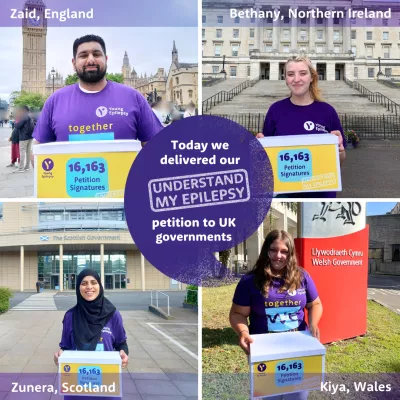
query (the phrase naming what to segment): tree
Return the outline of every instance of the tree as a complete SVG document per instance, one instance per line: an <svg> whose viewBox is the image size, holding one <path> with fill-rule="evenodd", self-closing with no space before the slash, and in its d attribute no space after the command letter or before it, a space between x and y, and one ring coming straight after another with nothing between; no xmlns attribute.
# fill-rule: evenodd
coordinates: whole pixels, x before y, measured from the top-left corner
<svg viewBox="0 0 400 400"><path fill-rule="evenodd" d="M106 76L107 80L113 81L119 83L123 83L123 78L124 80L122 73L107 73ZM65 82L66 85L70 85L74 84L78 82L78 77L76 73L72 75L68 75Z"/></svg>
<svg viewBox="0 0 400 400"><path fill-rule="evenodd" d="M24 91L20 92L18 96L13 99L14 106L27 106L32 110L41 110L47 98L37 93L28 93ZM13 92L13 94L15 93L17 92Z"/></svg>

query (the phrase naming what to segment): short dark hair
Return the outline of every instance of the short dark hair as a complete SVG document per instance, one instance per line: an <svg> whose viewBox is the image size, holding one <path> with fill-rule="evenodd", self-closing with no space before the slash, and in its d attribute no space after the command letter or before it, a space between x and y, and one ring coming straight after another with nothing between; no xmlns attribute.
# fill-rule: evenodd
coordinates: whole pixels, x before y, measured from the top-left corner
<svg viewBox="0 0 400 400"><path fill-rule="evenodd" d="M74 59L76 58L77 50L80 45L84 43L91 42L96 42L100 44L105 55L106 55L106 48L104 40L100 37L96 35L90 34L91 35L86 35L75 40L73 46L73 55Z"/></svg>
<svg viewBox="0 0 400 400"><path fill-rule="evenodd" d="M16 108L18 108L24 111L29 112L30 110L29 106L25 105L21 105Z"/></svg>

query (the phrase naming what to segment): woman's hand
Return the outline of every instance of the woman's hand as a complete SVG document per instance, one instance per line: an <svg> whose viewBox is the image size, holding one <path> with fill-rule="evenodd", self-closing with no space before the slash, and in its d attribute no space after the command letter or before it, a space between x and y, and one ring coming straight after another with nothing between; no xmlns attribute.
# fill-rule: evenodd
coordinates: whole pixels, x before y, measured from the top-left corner
<svg viewBox="0 0 400 400"><path fill-rule="evenodd" d="M257 133L256 136L256 138L264 138L264 137L263 133Z"/></svg>
<svg viewBox="0 0 400 400"><path fill-rule="evenodd" d="M59 363L58 360L59 358L63 352L63 350L61 349L59 350L57 351L59 352L54 353L54 362L57 367Z"/></svg>
<svg viewBox="0 0 400 400"><path fill-rule="evenodd" d="M311 325L309 326L309 330L311 334L311 335L319 340L320 340L320 333L319 329L317 325Z"/></svg>
<svg viewBox="0 0 400 400"><path fill-rule="evenodd" d="M240 334L239 343L239 344L242 349L247 355L250 354L250 343L253 343L254 340L251 338L249 332L245 331L244 331Z"/></svg>
<svg viewBox="0 0 400 400"><path fill-rule="evenodd" d="M339 145L338 143L339 149L339 153L345 151L343 144L343 138L341 132L339 130L335 130L329 133L336 135L337 136L339 140Z"/></svg>
<svg viewBox="0 0 400 400"><path fill-rule="evenodd" d="M129 362L129 358L127 354L126 354L124 350L120 350L120 354L122 362L122 368L126 368L127 367Z"/></svg>

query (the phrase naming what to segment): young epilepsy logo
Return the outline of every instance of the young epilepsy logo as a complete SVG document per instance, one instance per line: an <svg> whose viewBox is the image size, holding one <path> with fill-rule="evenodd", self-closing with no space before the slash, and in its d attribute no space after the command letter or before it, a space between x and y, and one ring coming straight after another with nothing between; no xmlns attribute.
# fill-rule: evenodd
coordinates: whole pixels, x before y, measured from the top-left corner
<svg viewBox="0 0 400 400"><path fill-rule="evenodd" d="M101 106L96 109L96 116L101 118L107 115L108 111L107 107L103 106Z"/></svg>
<svg viewBox="0 0 400 400"><path fill-rule="evenodd" d="M214 253L229 249L242 242L254 233L262 223L269 209L273 192L273 176L271 166L264 148L254 136L233 121L213 116L195 116L174 123L150 140L135 159L127 180L125 192L125 209L128 227L136 246L149 262L167 276L178 281L199 286L223 284L231 272L216 259Z"/></svg>
<svg viewBox="0 0 400 400"><path fill-rule="evenodd" d="M315 124L311 121L306 121L304 124L304 129L308 130L306 131L311 131L315 128Z"/></svg>

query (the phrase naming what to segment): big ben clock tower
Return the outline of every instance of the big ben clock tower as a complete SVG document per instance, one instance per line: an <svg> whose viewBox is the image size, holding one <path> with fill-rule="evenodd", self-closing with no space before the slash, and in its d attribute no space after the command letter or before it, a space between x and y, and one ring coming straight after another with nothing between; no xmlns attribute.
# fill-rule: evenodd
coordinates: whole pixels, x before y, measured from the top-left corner
<svg viewBox="0 0 400 400"><path fill-rule="evenodd" d="M26 8L29 11L36 10L36 18L24 18L22 22L23 48L23 60L22 83L21 91L23 91L45 95L46 77L46 48L47 22L44 17L45 15L45 5L42 0L27 0L24 5L24 12Z"/></svg>

